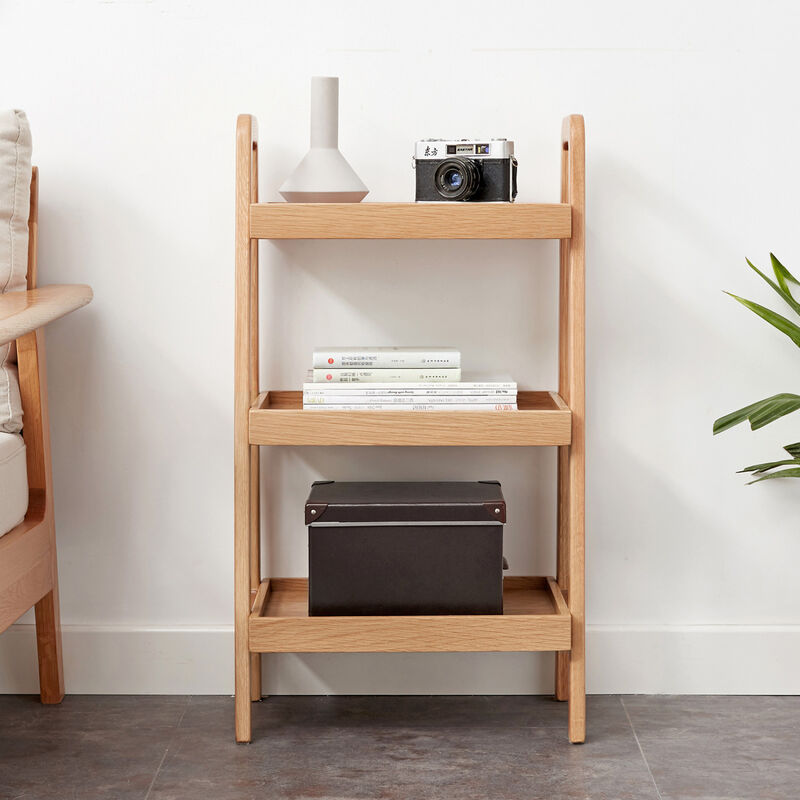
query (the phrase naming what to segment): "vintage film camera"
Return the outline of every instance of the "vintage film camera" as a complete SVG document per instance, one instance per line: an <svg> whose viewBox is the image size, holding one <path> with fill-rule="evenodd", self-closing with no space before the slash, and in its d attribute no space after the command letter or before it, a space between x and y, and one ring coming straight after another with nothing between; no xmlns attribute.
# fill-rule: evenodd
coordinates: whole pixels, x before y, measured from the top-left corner
<svg viewBox="0 0 800 800"><path fill-rule="evenodd" d="M456 140L428 139L416 142L413 162L416 172L416 201L429 201L513 202L517 194L517 162L514 156L514 142L504 139L468 139Z"/></svg>

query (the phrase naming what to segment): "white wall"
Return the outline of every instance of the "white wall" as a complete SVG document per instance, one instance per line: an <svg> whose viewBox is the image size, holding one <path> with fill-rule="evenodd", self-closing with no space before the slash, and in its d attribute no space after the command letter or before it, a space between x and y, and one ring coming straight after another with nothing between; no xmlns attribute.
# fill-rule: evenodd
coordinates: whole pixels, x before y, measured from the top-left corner
<svg viewBox="0 0 800 800"><path fill-rule="evenodd" d="M271 199L306 147L309 75L341 75L341 147L378 201L412 198L411 144L424 136L504 135L517 141L521 201L558 200L560 118L583 112L587 129L588 385L587 557L590 691L799 692L800 641L798 483L782 482L747 488L736 468L779 456L779 445L799 440L797 416L754 435L743 429L712 439L714 417L776 391L797 391L798 349L722 294L723 289L781 305L744 265L746 255L764 264L770 248L800 274L798 207L800 116L796 99L798 8L793 2L539 3L188 2L31 3L7 0L0 5L2 104L26 109L33 124L35 161L41 168L40 271L45 282L88 281L96 293L92 306L48 329L48 354L63 618L69 691L230 692L232 683L232 422L234 125L237 112L252 112L260 119L262 198ZM507 368L526 389L556 386L556 248L553 243L377 242L263 243L263 385L297 388L315 343L445 343L461 346L468 368ZM509 506L506 550L514 573L541 574L554 571L554 453L547 449L276 449L263 457L270 504L264 516L275 537L265 550L271 574L303 575L307 564L301 505L313 479L501 479ZM548 690L552 655L278 656L267 661L268 691L489 692ZM0 691L35 689L35 657L28 618L0 639Z"/></svg>

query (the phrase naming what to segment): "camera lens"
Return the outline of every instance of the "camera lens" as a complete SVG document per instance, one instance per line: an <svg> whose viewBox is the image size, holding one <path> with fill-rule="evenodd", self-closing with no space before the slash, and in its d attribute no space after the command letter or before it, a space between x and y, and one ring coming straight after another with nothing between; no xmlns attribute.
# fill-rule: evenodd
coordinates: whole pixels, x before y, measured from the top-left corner
<svg viewBox="0 0 800 800"><path fill-rule="evenodd" d="M437 192L447 200L466 200L474 194L480 184L480 169L472 160L461 158L450 158L442 161L435 172L434 181Z"/></svg>
<svg viewBox="0 0 800 800"><path fill-rule="evenodd" d="M463 180L461 173L455 169L451 169L444 176L445 183L451 188L455 190L461 187Z"/></svg>

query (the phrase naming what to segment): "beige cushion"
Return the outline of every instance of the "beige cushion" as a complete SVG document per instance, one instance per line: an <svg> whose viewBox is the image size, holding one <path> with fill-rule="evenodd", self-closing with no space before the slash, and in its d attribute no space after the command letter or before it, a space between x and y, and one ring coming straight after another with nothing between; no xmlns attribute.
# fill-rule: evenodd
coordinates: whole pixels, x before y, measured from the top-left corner
<svg viewBox="0 0 800 800"><path fill-rule="evenodd" d="M18 434L0 433L0 537L8 532L23 520L28 507L28 494L26 456L26 449L22 437Z"/></svg>
<svg viewBox="0 0 800 800"><path fill-rule="evenodd" d="M25 290L28 252L28 224L30 201L31 163L31 138L29 125L24 112L16 110L0 111L0 293ZM22 429L22 413L15 360L15 351L13 343L0 345L0 432L16 433Z"/></svg>

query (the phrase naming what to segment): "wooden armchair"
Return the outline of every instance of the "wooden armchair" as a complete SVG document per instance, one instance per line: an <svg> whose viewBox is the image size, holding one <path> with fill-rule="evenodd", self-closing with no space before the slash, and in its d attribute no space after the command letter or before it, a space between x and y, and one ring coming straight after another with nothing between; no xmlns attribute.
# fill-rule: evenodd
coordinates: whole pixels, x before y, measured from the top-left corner
<svg viewBox="0 0 800 800"><path fill-rule="evenodd" d="M34 167L32 172L27 281L28 291L0 295L0 345L16 339L21 399L24 416L23 434L26 452L29 500L26 516L22 522L0 537L0 633L31 607L35 606L41 700L45 703L59 703L64 695L55 534L52 499L52 482L43 326L90 302L93 290L86 285L54 285L37 289L38 170Z"/></svg>

